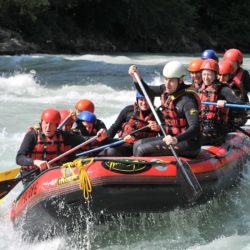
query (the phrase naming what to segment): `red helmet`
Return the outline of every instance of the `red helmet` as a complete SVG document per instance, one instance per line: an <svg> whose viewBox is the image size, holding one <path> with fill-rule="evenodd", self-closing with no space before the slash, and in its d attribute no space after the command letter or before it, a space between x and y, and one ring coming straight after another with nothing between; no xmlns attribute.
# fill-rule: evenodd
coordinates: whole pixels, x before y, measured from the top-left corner
<svg viewBox="0 0 250 250"><path fill-rule="evenodd" d="M58 110L50 108L51 109L48 109L44 110L41 116L41 120L49 123L54 123L59 124L60 122L60 114Z"/></svg>
<svg viewBox="0 0 250 250"><path fill-rule="evenodd" d="M200 58L195 58L197 59L193 59L189 65L188 67L188 71L192 72L196 72L200 71L200 68L202 64L202 63L205 61Z"/></svg>
<svg viewBox="0 0 250 250"><path fill-rule="evenodd" d="M60 123L62 123L66 118L67 117L70 115L70 111L68 110L60 110L59 113L60 111L60 116L61 118ZM65 124L66 125L70 125L72 126L74 122L73 118L71 117L70 117Z"/></svg>
<svg viewBox="0 0 250 250"><path fill-rule="evenodd" d="M241 51L237 49L230 49L226 51L223 57L224 60L235 61L239 62L241 65L243 62L243 56Z"/></svg>
<svg viewBox="0 0 250 250"><path fill-rule="evenodd" d="M92 113L94 113L94 109L95 109L94 105L90 100L86 99L82 99L80 100L76 103L75 108L79 111L88 111Z"/></svg>
<svg viewBox="0 0 250 250"><path fill-rule="evenodd" d="M219 62L219 73L220 75L233 74L235 70L231 62L229 61L223 61Z"/></svg>
<svg viewBox="0 0 250 250"><path fill-rule="evenodd" d="M217 74L219 70L219 67L217 61L216 61L213 59L208 59L204 61L203 62L200 68L202 70L208 70L215 71Z"/></svg>

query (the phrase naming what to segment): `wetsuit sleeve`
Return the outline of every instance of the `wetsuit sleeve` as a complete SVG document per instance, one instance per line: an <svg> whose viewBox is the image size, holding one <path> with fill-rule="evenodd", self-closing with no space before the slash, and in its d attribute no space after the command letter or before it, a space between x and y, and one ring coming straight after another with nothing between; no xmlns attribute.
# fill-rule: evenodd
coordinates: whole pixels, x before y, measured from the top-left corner
<svg viewBox="0 0 250 250"><path fill-rule="evenodd" d="M107 130L107 129L105 124L102 120L98 119L96 121L96 128L98 132L100 129L104 129Z"/></svg>
<svg viewBox="0 0 250 250"><path fill-rule="evenodd" d="M230 88L226 86L221 88L220 95L224 97L222 98L225 99L228 103L239 104L245 104L245 102L241 100L238 96L235 95L234 91ZM238 112L243 114L244 112L245 114L245 109L239 108L233 108Z"/></svg>
<svg viewBox="0 0 250 250"><path fill-rule="evenodd" d="M35 130L31 130L25 135L20 147L17 153L16 159L16 163L21 166L33 166L34 164L34 160L33 158L27 156L32 152L37 142L37 138Z"/></svg>
<svg viewBox="0 0 250 250"><path fill-rule="evenodd" d="M118 131L122 129L122 124L128 121L130 117L129 116L130 113L130 116L133 111L133 105L128 105L130 106L126 106L119 114L115 122L111 126L108 130L108 134L110 138L113 138L116 134Z"/></svg>
<svg viewBox="0 0 250 250"><path fill-rule="evenodd" d="M178 141L179 142L197 137L199 138L200 130L200 121L199 117L198 104L195 98L196 97L190 96L192 95L188 95L181 99L177 105L178 108L178 106L182 107L178 110L181 110L182 116L184 115L185 116L187 121L188 127L185 132L178 135L176 137Z"/></svg>
<svg viewBox="0 0 250 250"><path fill-rule="evenodd" d="M248 71L246 70L245 69L243 75L242 80L243 88L248 92L250 92L250 76Z"/></svg>
<svg viewBox="0 0 250 250"><path fill-rule="evenodd" d="M230 88L226 86L223 86L220 90L219 97L219 99L221 95L223 99L225 99L228 103L239 104L244 104L244 103L239 97L235 95L234 91Z"/></svg>
<svg viewBox="0 0 250 250"><path fill-rule="evenodd" d="M88 139L90 138L90 137L74 134L75 133L65 131L61 131L63 138L64 143L65 145L69 145L73 147L74 147L82 143Z"/></svg>
<svg viewBox="0 0 250 250"><path fill-rule="evenodd" d="M163 92L164 94L165 89L165 85L163 84L159 86L149 86L145 83L143 79L141 80L143 81L141 81L146 91L150 98L157 97L158 95L158 97L162 95ZM138 83L134 83L135 86L138 92L143 95L143 94Z"/></svg>

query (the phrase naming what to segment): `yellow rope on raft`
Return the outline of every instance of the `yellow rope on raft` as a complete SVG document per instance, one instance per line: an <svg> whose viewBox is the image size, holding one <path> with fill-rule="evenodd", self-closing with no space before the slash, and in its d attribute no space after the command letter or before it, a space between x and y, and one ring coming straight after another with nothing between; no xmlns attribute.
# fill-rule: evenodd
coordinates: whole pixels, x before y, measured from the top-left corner
<svg viewBox="0 0 250 250"><path fill-rule="evenodd" d="M92 187L89 176L88 177L87 171L90 166L94 161L94 158L90 158L89 161L89 162L85 162L84 165L81 159L78 159L73 162L73 164L78 168L79 174L79 179L80 189L83 190L83 196L85 200L88 200L91 192L92 192ZM86 159L84 160L86 161Z"/></svg>
<svg viewBox="0 0 250 250"><path fill-rule="evenodd" d="M83 160L85 161L83 164L82 159L77 159L72 162L68 162L62 165L61 167L63 170L63 178L65 178L67 177L66 173L67 169L69 170L74 180L77 180L78 178L78 177L75 173L72 168L75 167L79 168L78 169L79 175L79 186L82 191L83 189L83 196L85 200L88 200L91 192L92 192L92 186L90 182L89 175L88 177L87 171L88 167L94 162L94 158L89 158L91 159L87 159Z"/></svg>
<svg viewBox="0 0 250 250"><path fill-rule="evenodd" d="M76 175L73 170L72 168L76 166L75 165L74 162L68 162L64 164L60 167L64 170L62 171L63 173L63 177L65 178L67 177L66 174L67 169L69 169L69 170L74 178L75 176L76 178Z"/></svg>

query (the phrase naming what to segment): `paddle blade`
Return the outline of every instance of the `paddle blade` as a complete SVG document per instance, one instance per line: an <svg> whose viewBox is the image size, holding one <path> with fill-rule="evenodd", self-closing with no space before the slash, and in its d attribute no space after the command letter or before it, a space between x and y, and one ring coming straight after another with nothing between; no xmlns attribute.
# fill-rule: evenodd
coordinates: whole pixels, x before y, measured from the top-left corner
<svg viewBox="0 0 250 250"><path fill-rule="evenodd" d="M20 182L21 178L17 178L17 179L8 180L0 182L0 200L6 196L16 185Z"/></svg>
<svg viewBox="0 0 250 250"><path fill-rule="evenodd" d="M177 171L178 179L180 183L182 190L185 195L185 199L186 198L188 202L193 202L197 200L200 196L202 193L202 189L196 177L192 171L190 166L186 161L180 160L180 162L177 162Z"/></svg>
<svg viewBox="0 0 250 250"><path fill-rule="evenodd" d="M20 173L20 167L13 169L2 172L0 172L0 182L3 181L13 179Z"/></svg>

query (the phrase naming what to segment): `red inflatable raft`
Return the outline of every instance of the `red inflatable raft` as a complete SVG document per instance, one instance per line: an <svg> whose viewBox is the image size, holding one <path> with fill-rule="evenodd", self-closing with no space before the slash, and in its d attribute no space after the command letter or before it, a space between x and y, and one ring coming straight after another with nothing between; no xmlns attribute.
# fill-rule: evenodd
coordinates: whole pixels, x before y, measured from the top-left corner
<svg viewBox="0 0 250 250"><path fill-rule="evenodd" d="M97 214L151 212L165 211L176 206L182 205L187 203L178 179L176 168L176 159L172 156L167 157L145 157L137 158L133 157L123 158L119 157L78 159L71 163L45 171L32 182L15 200L11 209L11 218L15 228L21 228L25 235L43 237L67 230L75 223L82 223L89 214ZM243 167L248 158L250 143L249 137L241 133L233 133L228 135L225 143L221 146L204 146L198 158L192 159L182 158L190 165L202 188L202 194L196 203L234 185L241 175Z"/></svg>

